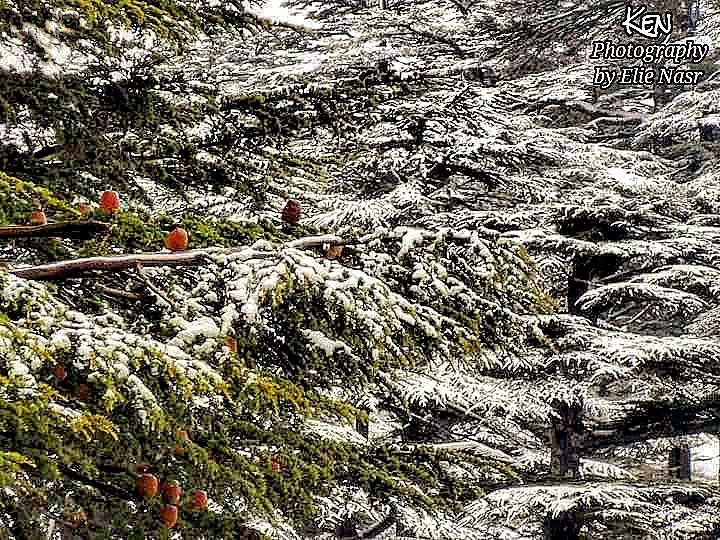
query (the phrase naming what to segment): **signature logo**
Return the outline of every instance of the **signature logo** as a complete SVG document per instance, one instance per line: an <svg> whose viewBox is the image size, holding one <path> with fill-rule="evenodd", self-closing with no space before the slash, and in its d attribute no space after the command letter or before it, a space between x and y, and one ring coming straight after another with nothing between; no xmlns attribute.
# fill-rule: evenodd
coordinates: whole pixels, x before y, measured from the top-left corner
<svg viewBox="0 0 720 540"><path fill-rule="evenodd" d="M673 29L672 12L648 12L646 6L641 6L637 8L630 6L626 6L625 15L625 19L622 25L629 36L638 35L648 38L666 37L670 35Z"/></svg>

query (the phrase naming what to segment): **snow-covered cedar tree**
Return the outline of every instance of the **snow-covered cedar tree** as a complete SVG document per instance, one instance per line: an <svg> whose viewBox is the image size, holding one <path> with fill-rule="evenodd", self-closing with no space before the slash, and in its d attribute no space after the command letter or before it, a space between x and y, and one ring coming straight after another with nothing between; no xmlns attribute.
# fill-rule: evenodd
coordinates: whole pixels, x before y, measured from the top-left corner
<svg viewBox="0 0 720 540"><path fill-rule="evenodd" d="M336 538L385 537L462 538L716 538L720 532L717 470L711 482L695 483L699 455L717 446L718 417L720 180L715 120L718 114L717 48L702 61L707 77L694 88L614 87L600 93L592 85L591 41L617 38L625 2L463 2L452 0L369 2L291 0L286 6L207 2L11 2L0 5L0 532L11 539L148 538ZM101 235L9 238L40 204L51 222L97 221ZM175 527L162 527L162 496L142 497L135 484L143 468L164 483L177 479L183 490ZM705 0L695 29L677 27L670 41L720 42L720 5ZM190 233L190 252L158 255L166 229L180 220ZM102 189L119 190L123 212L108 214L94 206ZM287 198L301 201L300 226L283 223L279 216ZM681 10L678 2L651 2L653 8ZM197 490L208 492L208 508L197 508Z"/></svg>

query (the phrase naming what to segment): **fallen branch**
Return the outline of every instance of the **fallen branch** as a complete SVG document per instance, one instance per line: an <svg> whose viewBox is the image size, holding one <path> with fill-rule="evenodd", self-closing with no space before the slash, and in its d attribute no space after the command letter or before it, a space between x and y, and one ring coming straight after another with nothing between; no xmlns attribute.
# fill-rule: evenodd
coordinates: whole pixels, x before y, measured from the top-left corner
<svg viewBox="0 0 720 540"><path fill-rule="evenodd" d="M114 271L135 268L139 263L146 267L167 266L191 266L200 264L208 255L208 250L194 250L178 253L149 253L85 258L11 270L11 273L23 278L36 280L63 279L94 271Z"/></svg>
<svg viewBox="0 0 720 540"><path fill-rule="evenodd" d="M10 226L0 227L0 238L52 237L75 238L90 238L100 233L109 231L110 225L101 221L87 220L77 221L50 223L43 225L19 226Z"/></svg>

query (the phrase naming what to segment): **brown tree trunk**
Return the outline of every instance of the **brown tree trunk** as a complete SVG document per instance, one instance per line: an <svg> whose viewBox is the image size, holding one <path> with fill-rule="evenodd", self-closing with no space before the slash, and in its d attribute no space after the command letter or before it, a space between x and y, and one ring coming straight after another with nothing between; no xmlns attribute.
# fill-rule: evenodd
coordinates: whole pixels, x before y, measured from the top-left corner
<svg viewBox="0 0 720 540"><path fill-rule="evenodd" d="M668 462L668 468L671 477L681 480L691 480L691 468L690 447L686 442L682 442L671 449Z"/></svg>
<svg viewBox="0 0 720 540"><path fill-rule="evenodd" d="M544 524L544 536L545 540L578 540L580 537L580 532L584 522L582 513L578 512L561 512L558 516L553 517L548 516Z"/></svg>
<svg viewBox="0 0 720 540"><path fill-rule="evenodd" d="M368 411L364 409L363 413L364 412L368 415L365 419L358 415L355 420L355 427L359 434L366 439L370 438L369 437L369 415Z"/></svg>
<svg viewBox="0 0 720 540"><path fill-rule="evenodd" d="M584 436L584 428L582 420L582 405L568 405L564 403L559 405L558 409L561 419L552 428L550 432L551 446L551 477L559 479L578 479L580 475L579 470L580 458Z"/></svg>

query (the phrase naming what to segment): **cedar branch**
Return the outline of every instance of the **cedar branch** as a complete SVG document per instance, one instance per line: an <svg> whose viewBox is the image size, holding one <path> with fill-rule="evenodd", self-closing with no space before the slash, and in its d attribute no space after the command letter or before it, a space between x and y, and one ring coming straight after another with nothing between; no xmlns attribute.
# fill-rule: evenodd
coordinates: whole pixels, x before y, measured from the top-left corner
<svg viewBox="0 0 720 540"><path fill-rule="evenodd" d="M71 479L93 487L99 490L104 494L114 496L129 501L134 501L138 499L131 493L119 487L90 478L83 474L62 463L56 463L59 470L63 475Z"/></svg>
<svg viewBox="0 0 720 540"><path fill-rule="evenodd" d="M100 221L88 220L82 220L80 221L74 221L51 223L43 225L17 226L8 226L0 227L0 238L54 237L75 238L90 238L100 233L107 232L110 228L109 224Z"/></svg>

